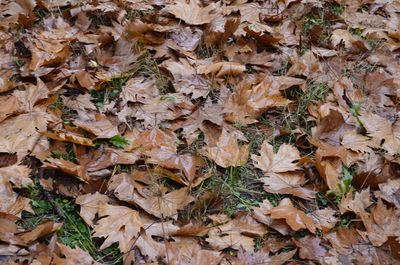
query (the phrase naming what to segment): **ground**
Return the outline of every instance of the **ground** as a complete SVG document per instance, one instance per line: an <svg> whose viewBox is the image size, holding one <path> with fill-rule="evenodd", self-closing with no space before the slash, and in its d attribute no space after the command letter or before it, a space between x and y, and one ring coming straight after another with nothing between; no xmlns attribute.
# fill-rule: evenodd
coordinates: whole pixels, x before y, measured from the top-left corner
<svg viewBox="0 0 400 265"><path fill-rule="evenodd" d="M158 1L70 0L66 1L6 0L0 4L0 181L0 262L7 264L277 264L399 264L400 122L398 118L400 89L399 38L400 3L394 0L316 1L312 0L232 1Z"/></svg>

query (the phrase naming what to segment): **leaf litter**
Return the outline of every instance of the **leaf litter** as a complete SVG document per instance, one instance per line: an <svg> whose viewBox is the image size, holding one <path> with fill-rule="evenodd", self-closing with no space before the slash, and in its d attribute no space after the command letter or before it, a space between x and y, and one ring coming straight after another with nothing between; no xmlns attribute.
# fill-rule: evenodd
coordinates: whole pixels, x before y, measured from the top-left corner
<svg viewBox="0 0 400 265"><path fill-rule="evenodd" d="M211 1L115 1L105 0L87 1L7 0L0 3L0 258L2 264L340 264L400 264L400 183L399 54L400 48L399 22L400 4L394 0L348 1L331 0Z"/></svg>

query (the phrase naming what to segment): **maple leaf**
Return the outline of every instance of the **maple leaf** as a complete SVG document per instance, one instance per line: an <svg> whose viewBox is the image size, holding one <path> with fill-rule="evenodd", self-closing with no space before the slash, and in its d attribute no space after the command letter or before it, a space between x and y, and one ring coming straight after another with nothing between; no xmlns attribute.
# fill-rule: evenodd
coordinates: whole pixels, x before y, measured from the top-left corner
<svg viewBox="0 0 400 265"><path fill-rule="evenodd" d="M40 136L40 132L45 131L47 126L47 114L42 112L30 112L32 113L23 114L13 117L7 119L0 124L0 152L13 153L25 153L33 149L33 148Z"/></svg>
<svg viewBox="0 0 400 265"><path fill-rule="evenodd" d="M209 236L206 240L210 245L218 250L229 248L237 249L238 250L242 248L247 249L251 249L253 248L255 244L254 240L250 237L238 234L230 234L232 235L220 236Z"/></svg>
<svg viewBox="0 0 400 265"><path fill-rule="evenodd" d="M316 224L320 225L323 229L329 230L335 227L336 223L340 220L336 217L335 218L336 211L329 207L325 208L316 210L310 214Z"/></svg>
<svg viewBox="0 0 400 265"><path fill-rule="evenodd" d="M270 218L275 219L285 219L287 223L292 229L296 231L302 229L306 229L306 228L312 232L313 233L315 233L317 227L312 218L308 216L302 211L297 209L291 205L280 205L278 206L273 208L267 211L268 214L270 214Z"/></svg>
<svg viewBox="0 0 400 265"><path fill-rule="evenodd" d="M94 227L94 237L105 237L106 239L101 246L100 249L104 249L112 245L113 243L118 242L120 250L125 253L129 251L134 244L135 240L144 224L143 224L138 212L129 208L122 206L115 206L107 204L104 204L99 206L98 216L102 218L98 222Z"/></svg>
<svg viewBox="0 0 400 265"><path fill-rule="evenodd" d="M18 107L19 105L18 112L29 112L33 111L35 104L41 100L47 98L50 92L49 90L43 81L39 78L37 78L37 85L31 85L27 87L24 91L19 91L21 90L14 91L13 96L17 98L19 102Z"/></svg>
<svg viewBox="0 0 400 265"><path fill-rule="evenodd" d="M55 256L53 261L57 264L64 265L73 265L77 264L92 265L100 265L101 263L95 261L90 255L90 254L83 250L78 246L74 248L70 248L70 247L58 242L56 244L62 253L65 257L66 258L61 258L57 256Z"/></svg>
<svg viewBox="0 0 400 265"><path fill-rule="evenodd" d="M204 122L209 121L217 125L222 125L223 121L223 106L218 104L212 104L209 102L203 107L198 109L190 115L182 125L184 135L189 144L192 144L194 140L198 137L199 130L204 131Z"/></svg>
<svg viewBox="0 0 400 265"><path fill-rule="evenodd" d="M109 198L105 195L99 194L101 193L96 192L95 194L88 194L82 195L76 198L76 204L80 205L80 213L79 213L83 220L88 224L93 227L94 223L93 222L99 210L99 206L106 204L109 200Z"/></svg>
<svg viewBox="0 0 400 265"><path fill-rule="evenodd" d="M208 81L197 74L195 68L191 65L189 61L181 58L178 62L172 61L167 61L163 63L168 70L169 70L174 77L174 86L177 92L183 93L187 95L191 94L191 98L196 99L200 97L205 97L209 92Z"/></svg>
<svg viewBox="0 0 400 265"><path fill-rule="evenodd" d="M399 193L400 189L400 179L388 179L387 182L379 184L379 191L375 191L375 196L383 199L388 202L392 203L397 206L395 207L400 207Z"/></svg>
<svg viewBox="0 0 400 265"><path fill-rule="evenodd" d="M378 144L382 144L382 146L388 153L392 155L400 153L400 139L399 135L400 127L399 122L393 125L387 120L378 115L368 112L360 115L360 119L370 136L372 136L374 142Z"/></svg>
<svg viewBox="0 0 400 265"><path fill-rule="evenodd" d="M168 242L166 243L169 260L170 265L192 264L201 265L217 265L222 259L221 253L217 251L207 250L202 249L200 245L194 242Z"/></svg>
<svg viewBox="0 0 400 265"><path fill-rule="evenodd" d="M297 249L292 250L287 252L282 252L281 254L271 255L267 252L264 252L261 250L257 252L253 250L248 250L240 249L238 253L237 261L238 260L244 262L243 264L265 264L280 265L286 263L286 261L290 259L294 256L297 251Z"/></svg>
<svg viewBox="0 0 400 265"><path fill-rule="evenodd" d="M381 199L379 199L376 205L372 207L371 214L363 210L359 213L366 229L365 235L368 237L372 244L376 246L380 246L386 242L389 237L393 236L398 237L400 234L400 225L398 221L400 215L396 209L388 209Z"/></svg>
<svg viewBox="0 0 400 265"><path fill-rule="evenodd" d="M88 93L84 94L81 94L73 98L68 97L64 96L59 96L62 100L62 104L67 107L77 111L92 110L96 110L96 109L95 105L91 102L91 95Z"/></svg>
<svg viewBox="0 0 400 265"><path fill-rule="evenodd" d="M39 238L43 237L60 229L63 224L61 223L55 223L50 221L44 222L46 223L41 224L35 228L31 231L19 234L18 236L25 242L27 243L31 243L38 239Z"/></svg>
<svg viewBox="0 0 400 265"><path fill-rule="evenodd" d="M247 161L248 157L248 145L244 145L240 146L239 145L235 136L229 132L224 128L215 146L209 144L205 149L207 155L210 159L214 160L216 164L223 167L236 166L241 166Z"/></svg>
<svg viewBox="0 0 400 265"><path fill-rule="evenodd" d="M216 5L217 4L213 3L203 8L199 6L199 0L190 0L188 5L185 0L178 0L180 1L175 1L175 5L169 7L169 12L174 15L178 18L184 20L187 24L194 25L200 25L210 23L215 16L212 11L216 9Z"/></svg>
<svg viewBox="0 0 400 265"><path fill-rule="evenodd" d="M367 50L370 48L369 47L362 39L355 36L348 31L343 29L337 29L332 32L331 39L333 46L338 46L342 41L344 44L345 48L349 49L351 48L363 50Z"/></svg>
<svg viewBox="0 0 400 265"><path fill-rule="evenodd" d="M300 248L299 253L301 258L303 259L307 259L316 261L321 263L324 262L324 259L328 254L327 250L322 246L321 245L321 239L318 237L310 235L308 235L298 240L294 240L295 244Z"/></svg>
<svg viewBox="0 0 400 265"><path fill-rule="evenodd" d="M80 119L76 119L74 122L75 125L91 133L100 138L110 138L114 136L119 134L118 127L113 124L110 121L106 116L96 113L90 113L79 111Z"/></svg>
<svg viewBox="0 0 400 265"><path fill-rule="evenodd" d="M260 169L265 173L280 173L290 171L294 171L300 169L295 162L300 159L300 154L298 150L294 147L288 144L282 144L279 148L277 153L274 153L273 146L265 142L261 145L260 154L259 156L253 154L251 157L254 162L255 162L254 166Z"/></svg>
<svg viewBox="0 0 400 265"><path fill-rule="evenodd" d="M246 69L245 65L242 65L238 63L232 62L219 62L214 64L208 65L204 65L199 67L199 73L202 74L215 74L216 77L222 77L227 75L236 76L242 74Z"/></svg>
<svg viewBox="0 0 400 265"><path fill-rule="evenodd" d="M92 140L81 136L70 133L66 132L68 133L59 132L61 133L55 133L47 131L48 132L43 132L43 135L47 136L49 138L56 140L70 142L87 146L94 146L94 144Z"/></svg>
<svg viewBox="0 0 400 265"><path fill-rule="evenodd" d="M176 219L177 211L193 201L193 197L189 195L189 188L183 188L167 193L164 186L156 187L144 186L134 181L133 178L126 174L120 174L118 175L114 175L110 182L109 189L114 191L119 199L135 204L139 206L148 213L160 218L170 217Z"/></svg>
<svg viewBox="0 0 400 265"><path fill-rule="evenodd" d="M258 223L251 215L247 214L242 214L225 224L221 225L210 230L208 234L210 235L214 235L237 234L243 234L248 236L261 237L267 232L266 227L262 224Z"/></svg>
<svg viewBox="0 0 400 265"><path fill-rule="evenodd" d="M259 179L264 183L264 190L271 193L291 194L304 199L309 200L315 198L316 192L302 187L300 186L306 183L305 182L304 177L299 173L291 173L289 172L285 173L280 173L278 174L274 173L270 173L266 176Z"/></svg>
<svg viewBox="0 0 400 265"><path fill-rule="evenodd" d="M21 165L10 165L12 166L2 167L0 169L0 177L9 181L12 182L15 187L21 188L30 184L32 184L32 181L29 175L31 171L27 166Z"/></svg>
<svg viewBox="0 0 400 265"><path fill-rule="evenodd" d="M374 151L370 148L380 148L379 143L378 145L376 141L373 141L369 138L365 136L355 133L357 132L351 131L346 131L344 134L341 142L343 146L354 151L360 152L371 153Z"/></svg>
<svg viewBox="0 0 400 265"><path fill-rule="evenodd" d="M225 110L228 114L226 118L227 121L243 124L249 124L257 122L256 118L264 112L265 110L276 107L281 107L287 105L290 101L282 96L280 90L284 90L293 85L303 84L304 80L288 77L274 77L270 75L267 75L255 78L255 80L244 80L239 83L235 91L230 97L226 99L224 104ZM253 85L254 81L257 85Z"/></svg>
<svg viewBox="0 0 400 265"><path fill-rule="evenodd" d="M76 164L70 161L66 160L62 158L61 159L51 158L47 158L43 163L43 164L42 168L51 169L58 169L62 171L77 177L81 180L86 182L90 181L90 177L85 166Z"/></svg>

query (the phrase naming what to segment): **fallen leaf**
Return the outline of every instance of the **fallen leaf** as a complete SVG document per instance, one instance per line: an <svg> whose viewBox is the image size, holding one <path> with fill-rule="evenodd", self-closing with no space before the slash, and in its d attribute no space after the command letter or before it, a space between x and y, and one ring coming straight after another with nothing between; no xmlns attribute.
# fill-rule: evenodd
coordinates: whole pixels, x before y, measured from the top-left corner
<svg viewBox="0 0 400 265"><path fill-rule="evenodd" d="M297 249L292 250L287 252L283 252L279 254L273 255L271 255L267 252L260 251L256 252L253 250L248 250L244 251L243 249L240 249L238 253L238 257L237 259L244 263L238 263L241 264L267 264L280 265L285 263L294 256L297 251Z"/></svg>
<svg viewBox="0 0 400 265"><path fill-rule="evenodd" d="M81 180L87 182L91 180L90 176L89 176L85 167L81 165L76 164L68 160L63 159L63 158L59 159L53 158L47 158L43 163L42 169L43 168L48 169L57 169L69 174L77 177Z"/></svg>
<svg viewBox="0 0 400 265"><path fill-rule="evenodd" d="M196 243L174 242L166 242L167 250L169 260L169 264L174 265L187 265L191 264L200 265L217 265L221 261L222 257L221 253L217 251L207 250L202 249L200 245Z"/></svg>
<svg viewBox="0 0 400 265"><path fill-rule="evenodd" d="M215 161L215 163L222 167L239 166L243 165L247 161L249 153L248 149L248 145L244 145L240 146L239 145L235 136L229 132L224 128L215 146L206 146L205 150L209 158Z"/></svg>
<svg viewBox="0 0 400 265"><path fill-rule="evenodd" d="M11 153L19 153L23 154L33 149L33 148L40 136L40 132L46 131L47 122L46 113L40 112L30 112L32 113L22 114L15 117L11 117L7 119L0 123L0 152Z"/></svg>
<svg viewBox="0 0 400 265"><path fill-rule="evenodd" d="M275 207L267 211L271 218L274 219L285 219L287 223L292 229L296 231L302 229L307 229L311 231L313 233L315 233L317 226L314 222L312 218L306 215L303 211L299 210L294 207L290 205L282 205Z"/></svg>
<svg viewBox="0 0 400 265"><path fill-rule="evenodd" d="M128 252L131 248L135 242L135 240L143 226L140 216L138 212L129 208L122 206L115 206L107 204L101 206L100 204L98 214L101 219L97 223L94 228L94 237L105 237L106 239L103 243L100 248L101 250L107 248L117 241L119 244L119 249L124 253Z"/></svg>
<svg viewBox="0 0 400 265"><path fill-rule="evenodd" d="M297 165L295 161L300 160L300 154L296 147L294 147L288 144L282 144L279 148L278 152L274 154L273 146L265 142L261 146L260 152L260 156L254 155L250 156L254 162L254 166L260 169L265 173L280 173L290 171L294 171L300 169Z"/></svg>
<svg viewBox="0 0 400 265"><path fill-rule="evenodd" d="M400 127L397 123L393 125L387 120L378 115L368 112L360 115L360 119L368 133L372 136L374 142L382 146L388 153L392 155L400 153L400 138L398 132Z"/></svg>
<svg viewBox="0 0 400 265"><path fill-rule="evenodd" d="M119 135L119 132L117 126L113 125L110 121L105 115L90 113L85 113L81 115L80 114L80 119L78 119L74 120L74 124L80 128L81 128L93 134L99 138L110 138L116 135Z"/></svg>
<svg viewBox="0 0 400 265"><path fill-rule="evenodd" d="M328 255L328 251L320 244L322 243L320 238L315 236L308 235L306 236L301 238L297 240L294 240L295 244L299 247L299 254L302 259L306 259L316 261L321 263L325 262L324 258Z"/></svg>
<svg viewBox="0 0 400 265"><path fill-rule="evenodd" d="M218 79L218 77L231 76L236 76L242 74L246 69L245 65L242 65L238 63L230 62L219 62L214 64L208 65L200 66L198 70L199 74L214 74Z"/></svg>
<svg viewBox="0 0 400 265"><path fill-rule="evenodd" d="M316 210L310 214L310 215L315 223L316 224L320 225L323 230L329 230L335 227L336 223L339 221L339 218L335 217L336 212L331 208L327 207L328 208L320 209Z"/></svg>
<svg viewBox="0 0 400 265"><path fill-rule="evenodd" d="M104 195L97 192L94 194L88 194L82 195L76 198L76 204L80 205L80 215L85 222L92 227L94 226L94 222L93 222L96 216L96 215L99 211L100 206L105 205L109 200L109 198L105 195Z"/></svg>
<svg viewBox="0 0 400 265"><path fill-rule="evenodd" d="M77 246L75 248L71 248L61 243L56 243L62 254L66 257L64 258L60 258L56 256L53 261L57 264L64 265L73 265L77 264L92 265L99 265L102 263L97 262L91 257L89 253L83 250Z"/></svg>
<svg viewBox="0 0 400 265"><path fill-rule="evenodd" d="M120 199L137 205L150 214L160 218L170 217L176 220L178 210L182 209L185 206L193 201L194 199L189 193L189 188L183 188L167 193L164 186L156 187L145 186L135 182L128 174L120 174L113 177L108 189L116 191L116 196Z"/></svg>
<svg viewBox="0 0 400 265"><path fill-rule="evenodd" d="M11 165L13 166L4 167L0 168L0 178L7 179L11 182L12 182L15 187L21 188L30 184L32 184L32 180L29 176L31 171L27 166L21 165Z"/></svg>
<svg viewBox="0 0 400 265"><path fill-rule="evenodd" d="M252 238L246 236L235 234L231 234L233 235L219 236L210 236L205 240L213 247L218 250L229 248L237 249L238 250L242 248L246 250L248 249L252 249L253 248L255 244Z"/></svg>
<svg viewBox="0 0 400 265"><path fill-rule="evenodd" d="M31 231L20 234L19 235L20 238L28 244L33 242L39 238L43 237L56 231L60 229L63 224L61 223L54 223L50 221L48 221L38 226Z"/></svg>
<svg viewBox="0 0 400 265"><path fill-rule="evenodd" d="M200 25L208 23L212 21L215 16L212 11L216 9L215 2L205 7L200 7L199 1L195 0L190 0L188 5L185 0L180 0L175 2L175 5L169 7L169 12L174 15L178 18L181 19L190 25Z"/></svg>
<svg viewBox="0 0 400 265"><path fill-rule="evenodd" d="M61 132L59 133L55 133L47 131L42 134L52 139L61 141L70 142L87 146L94 146L94 145L91 139L69 133L65 133Z"/></svg>
<svg viewBox="0 0 400 265"><path fill-rule="evenodd" d="M215 227L210 230L208 234L212 236L215 235L238 234L242 234L248 236L257 237L261 237L267 232L266 227L262 224L258 223L250 214L242 214L225 224Z"/></svg>
<svg viewBox="0 0 400 265"><path fill-rule="evenodd" d="M315 196L316 192L312 190L305 188L300 186L305 184L304 176L300 173L294 172L295 173L288 172L284 173L278 173L280 174L273 173L269 173L265 177L259 178L264 184L264 190L271 193L290 194L308 200L312 200Z"/></svg>

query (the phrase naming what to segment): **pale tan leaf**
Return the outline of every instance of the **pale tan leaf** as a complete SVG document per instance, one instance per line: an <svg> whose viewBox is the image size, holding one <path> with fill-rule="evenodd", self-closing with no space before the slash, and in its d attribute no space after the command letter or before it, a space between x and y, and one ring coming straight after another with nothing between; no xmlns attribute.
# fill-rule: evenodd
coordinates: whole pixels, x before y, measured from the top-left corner
<svg viewBox="0 0 400 265"><path fill-rule="evenodd" d="M29 176L31 169L24 165L11 165L13 166L4 167L0 168L0 178L4 178L7 179L15 185L13 186L20 188L24 186L26 186L32 183L32 181Z"/></svg>
<svg viewBox="0 0 400 265"><path fill-rule="evenodd" d="M230 76L236 76L242 74L246 69L245 65L233 62L219 62L214 64L201 66L198 69L199 74L213 74L217 77L223 77L227 75Z"/></svg>
<svg viewBox="0 0 400 265"><path fill-rule="evenodd" d="M85 222L92 227L95 226L93 222L98 212L101 205L105 205L109 200L109 198L105 195L104 195L97 192L93 194L88 194L82 195L76 198L76 204L80 205L80 215Z"/></svg>
<svg viewBox="0 0 400 265"><path fill-rule="evenodd" d="M54 223L50 221L48 221L38 226L34 229L31 231L20 234L19 233L19 237L27 243L31 243L39 238L40 238L56 231L62 227L63 223Z"/></svg>
<svg viewBox="0 0 400 265"><path fill-rule="evenodd" d="M243 165L247 161L249 153L248 149L248 145L244 145L240 146L237 142L236 136L230 133L224 128L215 146L206 146L205 150L209 158L215 161L215 163L222 167L239 166Z"/></svg>
<svg viewBox="0 0 400 265"><path fill-rule="evenodd" d="M0 124L0 152L13 153L25 153L33 149L33 148L40 136L40 132L45 131L47 123L46 113L40 112L30 112L32 113L22 114L16 117L12 117L7 119Z"/></svg>
<svg viewBox="0 0 400 265"><path fill-rule="evenodd" d="M65 133L61 132L59 133L55 133L47 131L42 134L46 136L49 138L56 140L70 142L87 146L94 146L94 145L91 139L87 138L77 135L75 135L71 133Z"/></svg>
<svg viewBox="0 0 400 265"><path fill-rule="evenodd" d="M245 250L253 248L255 244L252 238L250 237L245 236L237 234L231 234L233 235L219 236L211 236L206 239L207 242L213 247L218 250L226 249L227 248L231 248L239 250L240 248L244 248Z"/></svg>
<svg viewBox="0 0 400 265"><path fill-rule="evenodd" d="M110 138L116 135L119 135L119 132L117 126L112 123L111 122L105 115L103 115L96 113L86 113L82 115L81 115L80 119L78 119L74 120L74 124L80 128L81 128L93 134L99 138Z"/></svg>
<svg viewBox="0 0 400 265"><path fill-rule="evenodd" d="M266 173L279 173L301 169L296 165L296 161L300 159L300 154L296 147L294 147L288 144L282 144L279 148L278 152L274 154L273 146L265 142L261 145L260 156L254 155L250 156L255 163L254 166L262 170Z"/></svg>
<svg viewBox="0 0 400 265"><path fill-rule="evenodd" d="M222 257L221 253L217 251L207 250L202 249L200 245L196 243L176 242L167 242L167 249L169 260L169 264L174 265L187 265L191 264L196 265L217 265L221 261Z"/></svg>
<svg viewBox="0 0 400 265"><path fill-rule="evenodd" d="M259 178L264 184L264 190L271 193L290 194L308 200L315 198L316 191L311 190L300 186L305 184L304 176L300 173L294 172L295 173L289 172L284 173L278 173L280 174L272 173L268 173L265 177Z"/></svg>
<svg viewBox="0 0 400 265"><path fill-rule="evenodd" d="M118 241L120 250L124 253L130 250L134 243L143 225L142 221L138 212L129 208L122 206L115 206L106 204L104 205L100 205L98 215L102 217L94 227L94 237L105 237L106 239L101 246L100 249L104 249Z"/></svg>
<svg viewBox="0 0 400 265"><path fill-rule="evenodd" d="M78 246L74 248L70 248L70 247L58 242L56 244L61 251L65 258L63 258L55 257L54 261L56 264L65 265L74 265L78 264L87 265L99 265L102 263L97 262L91 257L89 253L83 250Z"/></svg>
<svg viewBox="0 0 400 265"><path fill-rule="evenodd" d="M190 0L188 5L185 0L178 0L180 1L175 1L175 5L169 7L169 12L184 21L188 24L193 25L200 25L210 23L215 16L212 12L216 7L215 2L205 7L200 7L200 2L197 0Z"/></svg>
<svg viewBox="0 0 400 265"><path fill-rule="evenodd" d="M280 205L278 206L273 208L267 211L272 219L285 219L287 223L292 229L296 231L302 229L307 229L311 231L313 233L315 233L317 226L314 222L312 218L308 216L302 211L290 205Z"/></svg>

